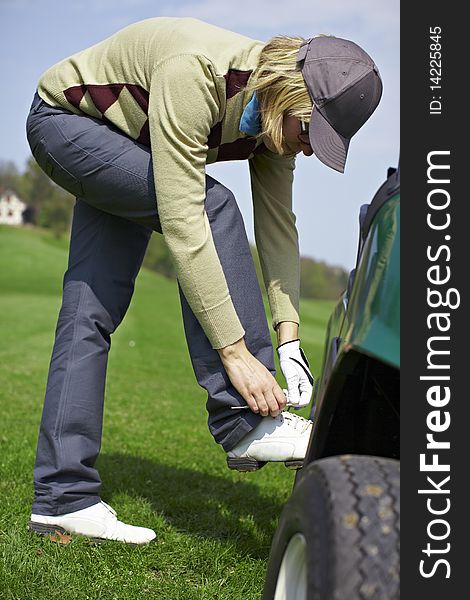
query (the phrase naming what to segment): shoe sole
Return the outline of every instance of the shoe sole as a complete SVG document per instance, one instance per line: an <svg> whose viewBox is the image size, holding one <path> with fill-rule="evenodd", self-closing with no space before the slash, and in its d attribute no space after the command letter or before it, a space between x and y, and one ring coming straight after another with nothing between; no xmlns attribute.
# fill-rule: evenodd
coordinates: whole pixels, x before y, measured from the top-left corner
<svg viewBox="0 0 470 600"><path fill-rule="evenodd" d="M53 535L57 533L64 535L75 536L81 534L73 534L64 529L63 527L51 525L30 521L28 522L28 528L35 533L41 535L48 536ZM98 538L87 536L79 536L82 537L86 537L91 540L97 543L101 543L112 540L107 540L103 538Z"/></svg>
<svg viewBox="0 0 470 600"><path fill-rule="evenodd" d="M303 465L303 459L301 459L297 460L285 461L284 463L287 468L291 470L299 470Z"/></svg>
<svg viewBox="0 0 470 600"><path fill-rule="evenodd" d="M250 458L245 457L243 458L227 457L227 464L229 469L236 470L242 472L249 472L256 471L260 469L266 465L266 462Z"/></svg>
<svg viewBox="0 0 470 600"><path fill-rule="evenodd" d="M231 457L227 457L227 462L228 468L232 470L236 470L242 472L253 472L258 470L265 466L268 463L265 461L259 461L255 459L246 457L239 458ZM294 470L300 469L303 465L303 460L296 460L284 461L284 465L289 469Z"/></svg>
<svg viewBox="0 0 470 600"><path fill-rule="evenodd" d="M67 531L63 528L59 526L50 525L31 521L28 522L28 529L39 535L48 536L53 535L57 533L72 536L84 537L98 544L109 542L114 542L119 541L120 544L124 543L129 546L141 546L156 541L156 538L142 544L130 542L124 542L117 540L109 540L111 539L92 537L74 533L73 534Z"/></svg>

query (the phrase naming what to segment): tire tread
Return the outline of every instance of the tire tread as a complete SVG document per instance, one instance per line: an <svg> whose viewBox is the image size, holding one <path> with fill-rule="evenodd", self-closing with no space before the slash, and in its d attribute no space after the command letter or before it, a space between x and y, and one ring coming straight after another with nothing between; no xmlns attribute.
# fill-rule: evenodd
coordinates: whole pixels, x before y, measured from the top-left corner
<svg viewBox="0 0 470 600"><path fill-rule="evenodd" d="M354 455L345 455L321 459L313 462L303 468L292 495L284 509L272 545L263 600L272 600L276 586L277 576L285 549L290 539L299 531L307 538L308 590L307 600L399 600L399 462L388 458Z"/></svg>

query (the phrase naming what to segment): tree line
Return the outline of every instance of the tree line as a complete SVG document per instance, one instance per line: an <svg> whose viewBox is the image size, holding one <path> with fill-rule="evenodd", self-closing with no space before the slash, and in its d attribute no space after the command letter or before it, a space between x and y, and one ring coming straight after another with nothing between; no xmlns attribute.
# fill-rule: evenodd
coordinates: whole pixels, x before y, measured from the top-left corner
<svg viewBox="0 0 470 600"><path fill-rule="evenodd" d="M13 162L0 162L0 190L6 188L12 189L24 201L32 208L33 222L37 226L51 230L56 237L60 238L68 234L70 229L74 199L70 194L58 186L40 169L35 160L31 157L21 173ZM336 299L345 288L347 283L347 273L342 267L334 267L308 257L301 257L301 284L300 291L301 297L320 299ZM175 272L166 243L162 235L152 235L144 260L144 266L169 278L176 278ZM263 289L260 263L256 249L253 245L251 249L260 284Z"/></svg>

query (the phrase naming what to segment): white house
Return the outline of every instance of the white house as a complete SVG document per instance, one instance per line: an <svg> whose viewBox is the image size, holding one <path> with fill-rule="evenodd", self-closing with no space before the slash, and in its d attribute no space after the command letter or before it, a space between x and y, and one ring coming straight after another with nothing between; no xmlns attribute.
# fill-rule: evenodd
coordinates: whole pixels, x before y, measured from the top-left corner
<svg viewBox="0 0 470 600"><path fill-rule="evenodd" d="M19 199L15 192L10 189L5 189L0 192L0 224L16 225L20 225L24 223L23 214L27 207L26 203Z"/></svg>

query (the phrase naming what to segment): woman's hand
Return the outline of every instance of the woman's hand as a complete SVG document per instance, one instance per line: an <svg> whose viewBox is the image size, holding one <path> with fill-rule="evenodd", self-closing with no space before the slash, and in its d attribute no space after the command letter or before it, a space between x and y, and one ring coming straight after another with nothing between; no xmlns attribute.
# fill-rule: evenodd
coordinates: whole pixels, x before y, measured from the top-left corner
<svg viewBox="0 0 470 600"><path fill-rule="evenodd" d="M235 388L241 395L251 410L264 416L270 415L274 417L278 415L286 405L286 396L268 369L249 352L243 338L233 344L218 350L219 355L229 378Z"/></svg>

